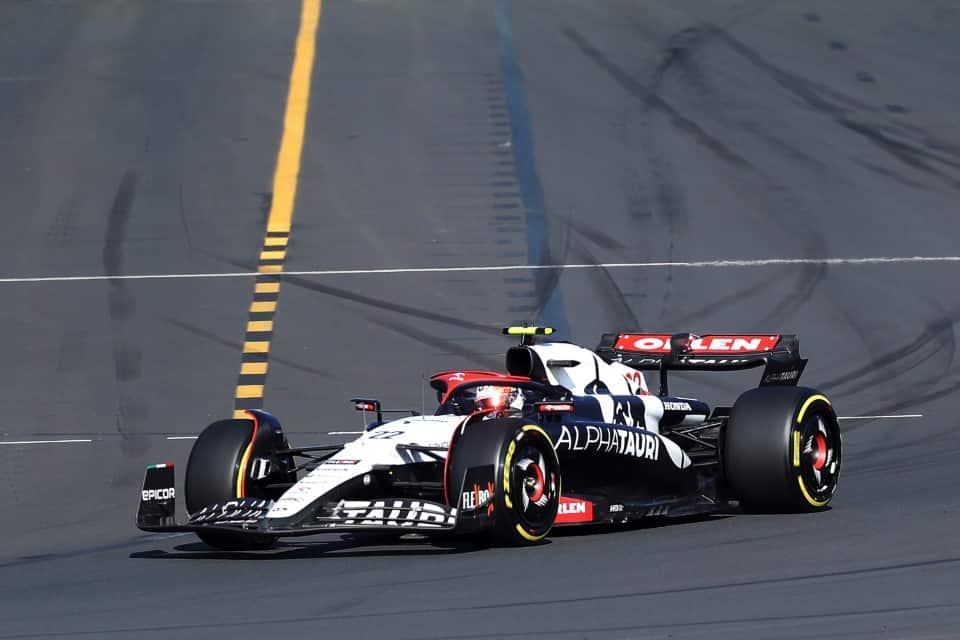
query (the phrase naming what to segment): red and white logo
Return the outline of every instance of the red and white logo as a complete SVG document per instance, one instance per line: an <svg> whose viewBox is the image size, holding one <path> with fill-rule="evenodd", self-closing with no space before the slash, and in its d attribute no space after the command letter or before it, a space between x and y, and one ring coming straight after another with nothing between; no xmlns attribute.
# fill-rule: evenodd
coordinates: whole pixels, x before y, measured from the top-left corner
<svg viewBox="0 0 960 640"><path fill-rule="evenodd" d="M578 523L591 522L593 519L593 507L592 502L561 496L555 523L559 524L570 523Z"/></svg>
<svg viewBox="0 0 960 640"><path fill-rule="evenodd" d="M711 335L702 337L696 337L692 339L690 353L715 355L772 351L779 341L780 335ZM615 349L648 353L670 353L670 335L638 334L621 334L614 346Z"/></svg>

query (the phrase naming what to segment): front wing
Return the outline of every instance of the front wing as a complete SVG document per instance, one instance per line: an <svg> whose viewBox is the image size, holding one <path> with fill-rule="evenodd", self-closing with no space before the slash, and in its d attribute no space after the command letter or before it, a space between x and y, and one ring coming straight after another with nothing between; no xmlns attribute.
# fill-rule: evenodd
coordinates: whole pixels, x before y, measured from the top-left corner
<svg viewBox="0 0 960 640"><path fill-rule="evenodd" d="M252 498L240 498L207 506L190 516L186 522L177 522L174 465L170 463L147 468L137 514L137 527L147 532L185 532L224 531L283 536L296 536L343 531L407 531L421 533L438 533L455 530L457 523L457 509L443 504L423 500L401 499L359 500L342 500L322 510L326 515L298 519L270 519L265 516L274 502L269 500Z"/></svg>

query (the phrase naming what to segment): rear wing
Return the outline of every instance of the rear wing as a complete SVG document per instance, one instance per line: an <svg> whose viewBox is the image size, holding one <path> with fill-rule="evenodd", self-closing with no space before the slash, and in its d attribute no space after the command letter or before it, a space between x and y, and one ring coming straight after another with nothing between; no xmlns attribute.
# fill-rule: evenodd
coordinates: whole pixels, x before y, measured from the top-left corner
<svg viewBox="0 0 960 640"><path fill-rule="evenodd" d="M704 371L726 371L741 370L765 366L759 386L782 385L796 385L807 361L799 355L799 341L796 335L712 335L698 336L688 333L672 334L609 333L603 335L595 353L607 362L616 361L638 370L661 370L661 396L666 393L666 370Z"/></svg>

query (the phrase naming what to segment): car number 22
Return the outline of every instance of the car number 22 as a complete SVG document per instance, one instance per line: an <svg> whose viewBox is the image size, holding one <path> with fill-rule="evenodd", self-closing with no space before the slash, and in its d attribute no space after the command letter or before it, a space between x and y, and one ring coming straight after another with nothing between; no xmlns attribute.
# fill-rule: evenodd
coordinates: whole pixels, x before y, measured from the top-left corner
<svg viewBox="0 0 960 640"><path fill-rule="evenodd" d="M376 431L367 437L370 439L392 439L398 436L403 434L403 431Z"/></svg>

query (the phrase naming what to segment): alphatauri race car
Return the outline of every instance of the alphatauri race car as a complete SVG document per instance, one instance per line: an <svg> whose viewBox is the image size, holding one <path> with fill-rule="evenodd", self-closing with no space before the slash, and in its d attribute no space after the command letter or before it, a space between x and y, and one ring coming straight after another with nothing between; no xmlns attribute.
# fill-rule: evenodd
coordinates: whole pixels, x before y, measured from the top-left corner
<svg viewBox="0 0 960 640"><path fill-rule="evenodd" d="M185 475L186 522L177 522L173 464L148 466L137 512L137 527L150 532L192 531L212 547L235 550L267 548L279 537L350 531L387 531L438 536L466 536L505 546L540 542L553 527L626 522L650 516L680 516L734 509L786 512L824 510L835 493L841 465L841 434L832 403L820 391L796 386L807 360L800 358L796 335L605 334L594 351L566 342L538 342L553 329L542 327L509 327L503 332L521 338L506 354L506 373L459 371L438 372L429 380L440 402L434 415L408 415L385 422L379 401L359 398L351 402L373 419L357 440L332 446L291 447L276 417L262 410L247 411L247 418L217 421L202 431L192 448ZM760 386L745 392L729 407L711 408L699 400L668 394L668 373L673 370L736 370L763 366ZM642 371L659 372L659 392L650 392Z"/></svg>

